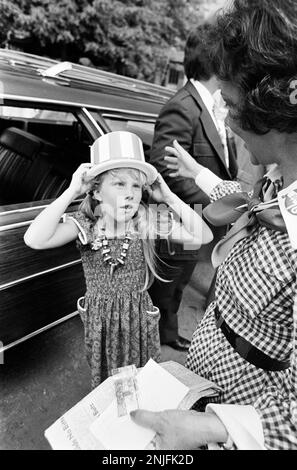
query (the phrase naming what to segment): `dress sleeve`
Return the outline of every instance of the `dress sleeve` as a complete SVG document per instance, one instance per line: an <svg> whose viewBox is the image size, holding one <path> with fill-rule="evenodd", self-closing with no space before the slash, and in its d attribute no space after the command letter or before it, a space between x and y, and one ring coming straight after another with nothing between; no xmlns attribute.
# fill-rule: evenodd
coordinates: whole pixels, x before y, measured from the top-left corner
<svg viewBox="0 0 297 470"><path fill-rule="evenodd" d="M66 222L68 220L72 220L76 225L79 230L78 237L78 238L82 245L86 245L91 242L91 221L80 211L75 211L77 212L73 212L65 213L63 217L63 222Z"/></svg>
<svg viewBox="0 0 297 470"><path fill-rule="evenodd" d="M207 168L203 168L197 176L195 180L196 185L200 187L203 192L209 197L211 202L213 202L225 196L233 193L242 191L241 185L237 182L233 181L223 180L220 178Z"/></svg>
<svg viewBox="0 0 297 470"><path fill-rule="evenodd" d="M293 317L291 364L290 370L286 377L281 388L271 386L265 389L254 405L260 417L262 423L265 441L265 447L268 449L297 449L297 280L296 278L292 294L294 300L292 313ZM297 272L297 251L294 250L295 257L294 267L296 276Z"/></svg>
<svg viewBox="0 0 297 470"><path fill-rule="evenodd" d="M234 193L242 192L242 189L239 182L233 181L222 180L212 191L210 194L210 201L213 202L227 195Z"/></svg>
<svg viewBox="0 0 297 470"><path fill-rule="evenodd" d="M246 405L220 404L208 404L206 407L206 411L217 415L224 425L229 435L229 445L225 448L235 448L239 450L265 450L264 443L264 439L262 425L260 418L253 406ZM208 446L209 450L218 450L218 446L214 444L209 444Z"/></svg>
<svg viewBox="0 0 297 470"><path fill-rule="evenodd" d="M297 281L296 279L292 294L294 299L292 312L293 318L291 361L290 368L285 376L281 388L277 385L264 388L262 393L253 405L249 407L238 405L209 405L206 411L215 412L219 417L227 429L235 444L240 448L253 449L257 443L269 450L297 450ZM297 251L293 251L295 260L290 260L295 269L295 273L297 273ZM246 414L245 419L240 418L244 413ZM249 429L247 429L246 423L250 423ZM239 439L240 436L246 439L243 441ZM262 428L260 433L259 422ZM244 441L245 446L241 447Z"/></svg>

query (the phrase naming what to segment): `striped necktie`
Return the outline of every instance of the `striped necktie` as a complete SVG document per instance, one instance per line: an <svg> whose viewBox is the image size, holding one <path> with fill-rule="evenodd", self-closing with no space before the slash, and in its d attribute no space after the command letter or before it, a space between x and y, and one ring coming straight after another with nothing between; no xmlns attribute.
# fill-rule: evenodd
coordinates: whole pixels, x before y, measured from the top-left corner
<svg viewBox="0 0 297 470"><path fill-rule="evenodd" d="M229 168L229 154L227 140L227 131L225 125L225 119L226 113L225 109L218 105L215 101L212 109L216 124L217 129L224 149L224 156L227 168Z"/></svg>
<svg viewBox="0 0 297 470"><path fill-rule="evenodd" d="M283 183L283 178L277 179L273 181L268 178L268 177L264 176L263 179L263 183L260 196L261 200L264 202L270 201L277 197L278 192L282 189Z"/></svg>

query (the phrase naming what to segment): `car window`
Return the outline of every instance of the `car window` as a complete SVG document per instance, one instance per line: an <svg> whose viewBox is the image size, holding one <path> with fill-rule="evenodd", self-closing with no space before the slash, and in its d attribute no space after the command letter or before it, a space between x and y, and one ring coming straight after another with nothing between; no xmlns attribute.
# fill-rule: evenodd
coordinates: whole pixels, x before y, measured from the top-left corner
<svg viewBox="0 0 297 470"><path fill-rule="evenodd" d="M137 134L141 138L143 142L149 145L153 144L152 143L154 130L154 123L149 122L145 122L133 120L128 120L114 119L107 117L103 116L112 131L123 130Z"/></svg>
<svg viewBox="0 0 297 470"><path fill-rule="evenodd" d="M73 173L80 163L89 160L89 147L92 143L92 139L88 134L83 125L72 111L33 107L13 106L0 106L0 206L4 206L37 201L50 200L57 197L66 189Z"/></svg>
<svg viewBox="0 0 297 470"><path fill-rule="evenodd" d="M65 123L72 123L76 120L72 113L68 112L58 111L54 110L31 108L16 107L8 106L2 106L0 109L0 117L7 118L20 118L40 120L46 120Z"/></svg>
<svg viewBox="0 0 297 470"><path fill-rule="evenodd" d="M112 131L123 130L137 134L141 139L143 143L151 147L154 131L154 123L150 122L144 122L142 121L118 119L103 116L105 120Z"/></svg>
<svg viewBox="0 0 297 470"><path fill-rule="evenodd" d="M149 154L153 139L155 121L151 119L149 120L133 117L133 119L127 116L114 115L105 113L102 113L102 118L99 113L91 111L91 113L97 122L101 124L103 118L108 127L110 131L117 131L121 130L130 132L134 133L140 137L143 143L144 147L145 156L148 161L149 159Z"/></svg>

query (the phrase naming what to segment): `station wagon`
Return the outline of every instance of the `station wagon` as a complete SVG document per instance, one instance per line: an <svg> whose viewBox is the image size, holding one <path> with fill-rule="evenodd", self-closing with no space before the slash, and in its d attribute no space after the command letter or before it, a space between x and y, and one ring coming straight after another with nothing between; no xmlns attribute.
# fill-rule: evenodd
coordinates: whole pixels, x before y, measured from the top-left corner
<svg viewBox="0 0 297 470"><path fill-rule="evenodd" d="M145 155L148 160L153 136L154 124L161 107L174 92L163 87L68 62L60 62L16 51L0 49L0 270L0 339L3 351L76 315L76 299L84 293L85 286L79 253L74 242L58 249L37 251L31 249L24 244L23 237L28 226L38 213L65 190L75 169L81 163L90 161L90 147L96 138L109 131L124 130L136 133L143 140ZM75 210L81 200L75 200L68 210Z"/></svg>

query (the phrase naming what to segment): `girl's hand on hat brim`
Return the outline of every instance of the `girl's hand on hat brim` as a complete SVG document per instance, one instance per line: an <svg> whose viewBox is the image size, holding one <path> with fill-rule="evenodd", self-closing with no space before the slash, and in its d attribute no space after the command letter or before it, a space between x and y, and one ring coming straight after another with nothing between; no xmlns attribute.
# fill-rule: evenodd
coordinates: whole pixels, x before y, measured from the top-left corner
<svg viewBox="0 0 297 470"><path fill-rule="evenodd" d="M153 183L149 186L147 188L149 195L157 202L164 202L167 204L172 199L173 195L173 193L165 182L162 176L158 173L157 177Z"/></svg>
<svg viewBox="0 0 297 470"><path fill-rule="evenodd" d="M71 190L78 195L80 195L84 194L88 191L89 191L92 185L92 182L93 178L88 178L87 175L88 170L89 170L94 166L90 163L82 163L77 169L74 173L73 173L71 182L69 188Z"/></svg>

